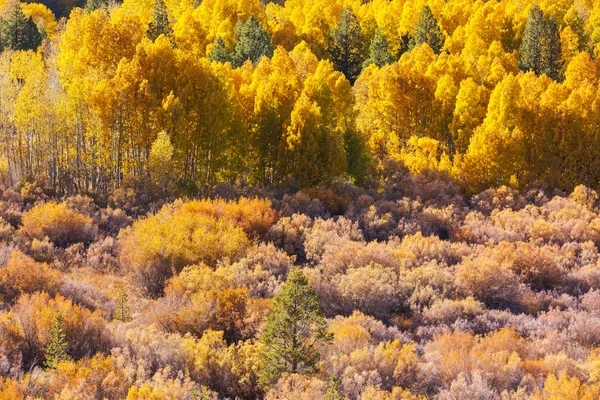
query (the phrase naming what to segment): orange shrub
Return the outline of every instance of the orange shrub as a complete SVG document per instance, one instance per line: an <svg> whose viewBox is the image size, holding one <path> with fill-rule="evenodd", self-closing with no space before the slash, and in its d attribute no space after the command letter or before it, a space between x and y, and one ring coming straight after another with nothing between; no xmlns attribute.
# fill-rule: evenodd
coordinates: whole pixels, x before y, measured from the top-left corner
<svg viewBox="0 0 600 400"><path fill-rule="evenodd" d="M49 268L47 264L43 263L38 263L18 250L13 252L6 265L0 269L0 285L1 291L5 296L5 300L15 299L20 293L32 293L38 291L44 291L55 294L62 280L59 271Z"/></svg>
<svg viewBox="0 0 600 400"><path fill-rule="evenodd" d="M36 206L24 214L20 231L28 240L35 239L41 240L47 237L57 246L66 247L71 244L82 242L87 243L92 241L96 233L96 228L93 224L91 218L82 214L75 212L63 204L59 204L54 202L50 202L43 205Z"/></svg>
<svg viewBox="0 0 600 400"><path fill-rule="evenodd" d="M44 359L45 348L49 340L50 329L56 315L60 311L64 318L69 355L76 360L86 356L91 356L99 352L108 352L112 345L112 338L106 327L100 311L91 311L74 304L58 294L53 299L46 293L23 294L8 313L0 314L0 354L7 351L20 353L19 358L24 369L28 369L32 366L40 364Z"/></svg>

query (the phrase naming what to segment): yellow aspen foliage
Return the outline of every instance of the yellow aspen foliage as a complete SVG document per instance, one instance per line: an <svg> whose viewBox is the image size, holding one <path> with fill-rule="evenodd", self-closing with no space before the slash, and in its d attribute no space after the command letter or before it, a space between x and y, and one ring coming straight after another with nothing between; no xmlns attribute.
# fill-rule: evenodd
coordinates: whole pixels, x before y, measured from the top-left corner
<svg viewBox="0 0 600 400"><path fill-rule="evenodd" d="M21 3L25 17L31 17L39 28L45 32L51 40L56 38L58 26L54 13L47 7L43 4L39 3ZM0 10L2 7L0 4Z"/></svg>
<svg viewBox="0 0 600 400"><path fill-rule="evenodd" d="M565 85L571 89L575 89L586 85L595 84L597 73L597 67L595 63L587 52L581 52L574 55L568 64L566 69L565 80Z"/></svg>
<svg viewBox="0 0 600 400"><path fill-rule="evenodd" d="M561 32L561 44L563 60L564 64L568 65L575 55L577 55L580 47L578 36L569 25Z"/></svg>
<svg viewBox="0 0 600 400"><path fill-rule="evenodd" d="M532 397L533 399L546 400L589 400L597 398L600 394L600 388L596 386L590 386L580 382L579 378L563 375L558 378L553 374L550 374L546 379L542 390L536 390Z"/></svg>

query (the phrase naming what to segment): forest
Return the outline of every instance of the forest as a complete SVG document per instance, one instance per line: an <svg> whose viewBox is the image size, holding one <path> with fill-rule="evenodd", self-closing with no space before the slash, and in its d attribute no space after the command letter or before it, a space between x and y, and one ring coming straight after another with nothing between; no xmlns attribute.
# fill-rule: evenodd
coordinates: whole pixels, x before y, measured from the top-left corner
<svg viewBox="0 0 600 400"><path fill-rule="evenodd" d="M315 400L593 400L600 395L600 0L58 0L39 2L0 0L0 399L83 400L203 400L216 399Z"/></svg>

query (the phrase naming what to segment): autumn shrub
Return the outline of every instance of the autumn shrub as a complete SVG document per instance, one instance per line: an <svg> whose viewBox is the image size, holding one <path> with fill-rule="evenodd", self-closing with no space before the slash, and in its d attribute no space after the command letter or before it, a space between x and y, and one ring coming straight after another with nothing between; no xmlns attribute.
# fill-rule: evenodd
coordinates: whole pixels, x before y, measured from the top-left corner
<svg viewBox="0 0 600 400"><path fill-rule="evenodd" d="M270 298L278 291L280 286L285 280L294 263L294 257L288 255L281 250L277 249L273 244L260 244L259 246L250 250L245 258L236 263L225 266L221 266L218 270L220 274L225 276L231 281L234 286L247 288L251 297Z"/></svg>
<svg viewBox="0 0 600 400"><path fill-rule="evenodd" d="M310 400L318 398L326 398L325 396L328 387L327 382L322 380L317 377L312 377L299 374L291 374L283 377L279 380L272 390L269 391L266 397L266 400Z"/></svg>
<svg viewBox="0 0 600 400"><path fill-rule="evenodd" d="M66 205L50 202L43 205L35 206L24 214L21 227L19 231L23 236L29 240L35 239L42 240L46 237L57 246L66 247L71 244L82 242L83 243L89 243L94 239L97 227L92 222L91 218L69 209Z"/></svg>
<svg viewBox="0 0 600 400"><path fill-rule="evenodd" d="M231 342L241 339L246 313L248 290L244 288L234 288L229 280L205 265L185 267L182 272L169 280L165 289L165 297L157 301L155 312L157 322L169 331L183 334L190 333L200 336L208 329L223 331L226 339Z"/></svg>
<svg viewBox="0 0 600 400"><path fill-rule="evenodd" d="M61 257L60 256L65 253L59 248L55 246L53 242L50 241L48 237L44 237L41 241L35 238L30 241L27 253L37 261L40 262L52 263Z"/></svg>
<svg viewBox="0 0 600 400"><path fill-rule="evenodd" d="M118 208L114 209L110 207L102 208L99 213L97 213L95 219L100 229L113 235L118 233L120 230L125 228L131 224L133 220L126 212Z"/></svg>
<svg viewBox="0 0 600 400"><path fill-rule="evenodd" d="M23 213L21 204L13 202L0 201L0 217L7 223L14 228L18 228L22 222Z"/></svg>
<svg viewBox="0 0 600 400"><path fill-rule="evenodd" d="M17 299L20 294L26 293L30 294L35 292L42 291L48 292L52 295L56 294L61 284L63 279L59 271L53 269L44 263L39 263L16 249L7 262L0 270L0 291L6 301L12 301Z"/></svg>
<svg viewBox="0 0 600 400"><path fill-rule="evenodd" d="M0 218L0 241L3 242L10 242L13 240L13 236L15 231L15 229L1 217Z"/></svg>
<svg viewBox="0 0 600 400"><path fill-rule="evenodd" d="M479 193L471 198L471 204L474 209L487 215L489 215L494 211L499 211L505 209L509 209L513 211L517 211L523 208L527 204L525 198L517 191L506 186L502 186L498 188L491 188Z"/></svg>
<svg viewBox="0 0 600 400"><path fill-rule="evenodd" d="M80 280L70 276L65 276L62 281L59 290L60 295L72 301L73 303L90 310L93 311L99 310L103 316L108 316L113 314L115 305L111 299L97 287L91 283Z"/></svg>
<svg viewBox="0 0 600 400"><path fill-rule="evenodd" d="M226 208L227 202L215 203L208 201L195 201L186 203L179 201L173 204L165 206L156 214L138 220L130 227L121 232L119 257L121 264L132 277L136 283L148 296L155 297L162 295L165 280L185 267L197 263L204 263L215 268L218 261L227 258L232 261L236 261L243 257L250 246L250 240L244 230L234 224L234 219L242 218L238 212L230 218L228 213L220 208ZM250 217L246 222L248 229L254 229Z"/></svg>
<svg viewBox="0 0 600 400"><path fill-rule="evenodd" d="M117 241L112 236L107 236L92 243L88 248L85 255L85 261L92 269L98 272L113 272L119 270L118 247Z"/></svg>
<svg viewBox="0 0 600 400"><path fill-rule="evenodd" d="M112 346L112 336L106 327L100 311L91 312L74 304L58 294L53 299L47 293L38 293L22 295L8 313L5 313L0 324L0 336L4 338L4 345L7 345L20 353L22 368L28 369L35 365L39 365L44 359L45 348L48 343L50 328L57 312L61 312L64 318L68 345L68 354L75 360L101 352L108 353Z"/></svg>
<svg viewBox="0 0 600 400"><path fill-rule="evenodd" d="M7 202L14 203L20 203L21 201L21 197L20 193L16 191L12 188L8 188L2 192L2 200Z"/></svg>
<svg viewBox="0 0 600 400"><path fill-rule="evenodd" d="M451 384L449 388L440 392L436 397L437 400L454 400L465 399L494 400L499 398L499 393L488 383L483 375L479 373L475 373L472 379L467 379L464 374L460 374Z"/></svg>
<svg viewBox="0 0 600 400"><path fill-rule="evenodd" d="M273 243L279 248L283 250L289 255L295 255L297 263L306 261L306 252L304 244L307 231L313 224L313 220L305 214L294 214L290 217L283 217L278 220L276 224L272 226L267 234L266 240Z"/></svg>
<svg viewBox="0 0 600 400"><path fill-rule="evenodd" d="M290 217L297 213L312 218L324 217L322 218L331 217L319 199L310 197L309 195L301 191L293 195L287 194L284 195L280 205L281 212L284 217Z"/></svg>
<svg viewBox="0 0 600 400"><path fill-rule="evenodd" d="M343 217L325 220L319 219L315 220L311 228L307 231L304 246L307 257L310 261L318 262L327 248L339 246L344 240L363 241L363 236L357 224Z"/></svg>
<svg viewBox="0 0 600 400"><path fill-rule="evenodd" d="M457 286L468 294L485 303L488 307L495 308L503 308L526 309L528 290L517 275L511 270L510 266L505 263L483 257L479 257L465 260L456 267L456 282Z"/></svg>
<svg viewBox="0 0 600 400"><path fill-rule="evenodd" d="M143 374L140 378L147 379L160 370L170 370L168 377L175 377L179 372L184 370L191 361L186 351L184 340L181 335L174 333L166 333L155 325L135 326L120 324L115 330L115 345L112 350L113 355L118 363L136 368L143 365Z"/></svg>
<svg viewBox="0 0 600 400"><path fill-rule="evenodd" d="M344 214L347 208L350 201L348 197L337 195L334 191L330 189L312 188L307 188L300 191L305 194L312 199L317 199L323 205L326 212L331 216L342 215Z"/></svg>
<svg viewBox="0 0 600 400"><path fill-rule="evenodd" d="M120 367L115 357L98 354L92 357L74 361L68 361L59 363L54 371L44 376L45 381L44 394L45 398L57 397L64 398L81 398L81 390L85 387L85 398L126 398L132 380L127 375L126 371Z"/></svg>
<svg viewBox="0 0 600 400"><path fill-rule="evenodd" d="M41 184L37 181L29 182L31 181L24 181L20 187L20 194L21 200L25 203L34 203L38 200L41 200L45 198L44 190Z"/></svg>
<svg viewBox="0 0 600 400"><path fill-rule="evenodd" d="M63 204L67 207L75 212L79 213L89 217L93 217L97 211L97 207L95 204L93 199L87 196L78 195L74 196L71 196L64 199Z"/></svg>

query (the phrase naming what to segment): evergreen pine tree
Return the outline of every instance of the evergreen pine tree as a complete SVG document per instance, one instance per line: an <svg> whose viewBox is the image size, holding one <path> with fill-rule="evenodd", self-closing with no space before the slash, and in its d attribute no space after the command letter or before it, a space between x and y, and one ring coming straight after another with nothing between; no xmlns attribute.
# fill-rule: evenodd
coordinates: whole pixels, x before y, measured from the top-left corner
<svg viewBox="0 0 600 400"><path fill-rule="evenodd" d="M213 46L210 52L208 57L210 61L215 61L223 63L232 61L232 53L228 49L225 44L224 40L220 36L215 38Z"/></svg>
<svg viewBox="0 0 600 400"><path fill-rule="evenodd" d="M326 400L344 400L344 398L341 393L341 391L339 385L339 381L337 377L331 373L328 384L328 388L325 394Z"/></svg>
<svg viewBox="0 0 600 400"><path fill-rule="evenodd" d="M276 382L283 373L316 373L316 364L319 359L318 345L330 341L333 335L326 333L326 321L319 304L319 297L309 284L308 279L300 270L294 270L289 275L279 294L275 296L271 313L267 319L267 327L260 340L263 345L263 349L261 353L261 380L266 386Z"/></svg>
<svg viewBox="0 0 600 400"><path fill-rule="evenodd" d="M518 65L521 70L526 71L533 71L537 75L545 74L549 77L557 81L562 81L563 69L562 54L560 34L557 25L552 17L546 19L541 9L536 5L530 12L523 39L519 52L519 58Z"/></svg>
<svg viewBox="0 0 600 400"><path fill-rule="evenodd" d="M127 293L124 288L121 288L119 295L116 302L116 306L115 310L114 319L124 322L130 322L132 319L129 308L128 303L128 297Z"/></svg>
<svg viewBox="0 0 600 400"><path fill-rule="evenodd" d="M152 18L150 23L146 34L148 38L154 41L161 35L171 36L172 32L170 25L167 9L165 5L163 0L155 0L153 13Z"/></svg>
<svg viewBox="0 0 600 400"><path fill-rule="evenodd" d="M414 34L413 32L415 45L426 43L431 47L436 54L439 54L444 44L444 38L438 23L429 6L425 5L421 13L420 18L415 27Z"/></svg>
<svg viewBox="0 0 600 400"><path fill-rule="evenodd" d="M86 0L85 5L85 10L89 13L90 13L98 9L104 8L108 8L109 4L108 0Z"/></svg>
<svg viewBox="0 0 600 400"><path fill-rule="evenodd" d="M395 61L388 50L388 43L386 38L381 31L377 29L374 37L370 45L369 53L370 57L363 63L363 68L365 68L372 64L374 64L380 68L385 65L391 64Z"/></svg>
<svg viewBox="0 0 600 400"><path fill-rule="evenodd" d="M45 350L46 366L49 368L53 368L61 361L69 360L70 358L68 354L68 344L66 338L66 327L65 329L62 313L58 312L53 321L50 331L50 338Z"/></svg>
<svg viewBox="0 0 600 400"><path fill-rule="evenodd" d="M3 44L1 47L4 49L19 50L35 50L42 44L42 37L35 23L31 17L26 18L23 12L19 1L16 1L8 19L2 25L2 34Z"/></svg>
<svg viewBox="0 0 600 400"><path fill-rule="evenodd" d="M551 17L545 21L544 28L545 34L545 40L543 41L542 56L541 74L545 74L552 79L559 82L563 80L563 65L562 50L560 34L558 27L553 17Z"/></svg>
<svg viewBox="0 0 600 400"><path fill-rule="evenodd" d="M336 27L331 29L328 44L328 51L330 58L336 69L344 74L351 84L354 84L361 71L364 59L363 54L363 39L360 25L357 20L350 7L345 7L341 15L340 20Z"/></svg>
<svg viewBox="0 0 600 400"><path fill-rule="evenodd" d="M542 43L545 35L544 18L543 13L539 7L535 6L530 10L528 20L525 29L523 38L519 52L519 56L518 65L521 70L526 71L533 71L539 75L542 69L541 50Z"/></svg>
<svg viewBox="0 0 600 400"><path fill-rule="evenodd" d="M238 21L236 26L237 42L232 59L232 63L236 68L244 64L247 60L251 60L253 64L257 64L263 56L272 57L273 53L273 47L270 36L263 28L255 17L252 16L245 22Z"/></svg>

